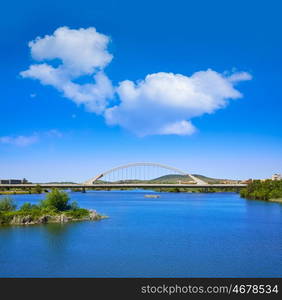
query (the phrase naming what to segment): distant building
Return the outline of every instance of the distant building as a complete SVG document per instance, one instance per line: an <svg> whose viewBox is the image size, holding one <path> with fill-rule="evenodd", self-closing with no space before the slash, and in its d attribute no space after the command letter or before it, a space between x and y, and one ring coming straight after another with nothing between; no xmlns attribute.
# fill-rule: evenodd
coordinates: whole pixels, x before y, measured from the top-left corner
<svg viewBox="0 0 282 300"><path fill-rule="evenodd" d="M245 184L249 184L252 183L253 180L250 178L251 179L241 181L241 183Z"/></svg>
<svg viewBox="0 0 282 300"><path fill-rule="evenodd" d="M25 178L21 180L19 179L0 179L0 184L24 184L28 183L28 182Z"/></svg>
<svg viewBox="0 0 282 300"><path fill-rule="evenodd" d="M9 184L9 180L3 179L1 181L0 179L0 184Z"/></svg>
<svg viewBox="0 0 282 300"><path fill-rule="evenodd" d="M281 174L273 174L271 178L271 179L275 181L276 180L281 180L282 179Z"/></svg>

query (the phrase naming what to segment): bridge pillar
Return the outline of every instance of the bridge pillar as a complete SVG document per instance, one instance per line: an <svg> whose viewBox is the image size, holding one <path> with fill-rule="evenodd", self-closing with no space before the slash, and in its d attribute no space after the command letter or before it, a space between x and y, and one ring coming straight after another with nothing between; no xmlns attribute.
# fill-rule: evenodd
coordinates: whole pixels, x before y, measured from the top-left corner
<svg viewBox="0 0 282 300"><path fill-rule="evenodd" d="M82 189L82 193L86 193L86 188L84 186Z"/></svg>

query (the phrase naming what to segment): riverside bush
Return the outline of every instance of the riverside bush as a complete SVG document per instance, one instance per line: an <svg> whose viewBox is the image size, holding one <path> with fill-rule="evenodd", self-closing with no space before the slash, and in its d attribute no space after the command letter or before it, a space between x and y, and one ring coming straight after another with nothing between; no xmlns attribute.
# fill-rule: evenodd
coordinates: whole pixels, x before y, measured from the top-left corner
<svg viewBox="0 0 282 300"><path fill-rule="evenodd" d="M259 181L261 180L255 180L250 183L249 183L247 187L241 190L240 195L245 198L249 199L262 200L266 200L282 198L282 180L272 181L274 180Z"/></svg>
<svg viewBox="0 0 282 300"><path fill-rule="evenodd" d="M1 199L0 200L0 212L5 212L14 211L16 209L16 205L13 200L9 197L5 197Z"/></svg>

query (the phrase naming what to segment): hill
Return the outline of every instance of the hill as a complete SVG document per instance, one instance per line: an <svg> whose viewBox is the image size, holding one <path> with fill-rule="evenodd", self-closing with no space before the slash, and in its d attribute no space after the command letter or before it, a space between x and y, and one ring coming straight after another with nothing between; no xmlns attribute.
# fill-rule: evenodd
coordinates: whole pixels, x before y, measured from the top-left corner
<svg viewBox="0 0 282 300"><path fill-rule="evenodd" d="M203 175L195 174L191 174L194 176L208 183L213 184L218 184L223 183L227 181L229 182L236 183L237 181L238 180L224 179L211 178Z"/></svg>
<svg viewBox="0 0 282 300"><path fill-rule="evenodd" d="M168 174L170 175L165 175L154 179L149 181L156 183L178 183L180 181L186 182L189 181L193 181L193 179L188 175Z"/></svg>
<svg viewBox="0 0 282 300"><path fill-rule="evenodd" d="M188 175L184 175L170 174L171 175L166 175L152 180L152 182L172 183L177 183L180 181L185 182L194 180ZM198 174L191 174L194 176L202 180L207 183L212 184L216 184L223 183L227 181L232 182L236 182L236 180L222 179L213 178Z"/></svg>
<svg viewBox="0 0 282 300"><path fill-rule="evenodd" d="M169 174L167 175L161 176L154 179L148 180L134 179L122 180L114 181L113 183L125 184L129 184L140 183L140 184L145 183L163 183L172 184L181 182L184 183L192 182L193 180L189 175ZM197 174L191 174L194 176L202 180L207 183L212 184L225 183L226 181L231 182L236 182L236 180L222 179L212 178L205 176ZM109 183L109 182L101 180L98 180L94 183L99 184L104 184Z"/></svg>

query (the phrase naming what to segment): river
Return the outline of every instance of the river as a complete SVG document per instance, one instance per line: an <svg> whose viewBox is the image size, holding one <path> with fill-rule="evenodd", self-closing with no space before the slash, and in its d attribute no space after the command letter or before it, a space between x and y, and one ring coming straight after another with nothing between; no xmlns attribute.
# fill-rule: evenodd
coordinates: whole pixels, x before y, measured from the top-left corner
<svg viewBox="0 0 282 300"><path fill-rule="evenodd" d="M96 191L84 193L70 193L71 199L77 201L81 207L94 209L110 218L95 222L90 221L64 224L56 224L10 227L0 227L0 277L282 277L282 204L241 199L237 193L160 193L160 198L144 198L148 191L135 191ZM13 197L19 205L25 202L37 203L45 195L16 195Z"/></svg>

